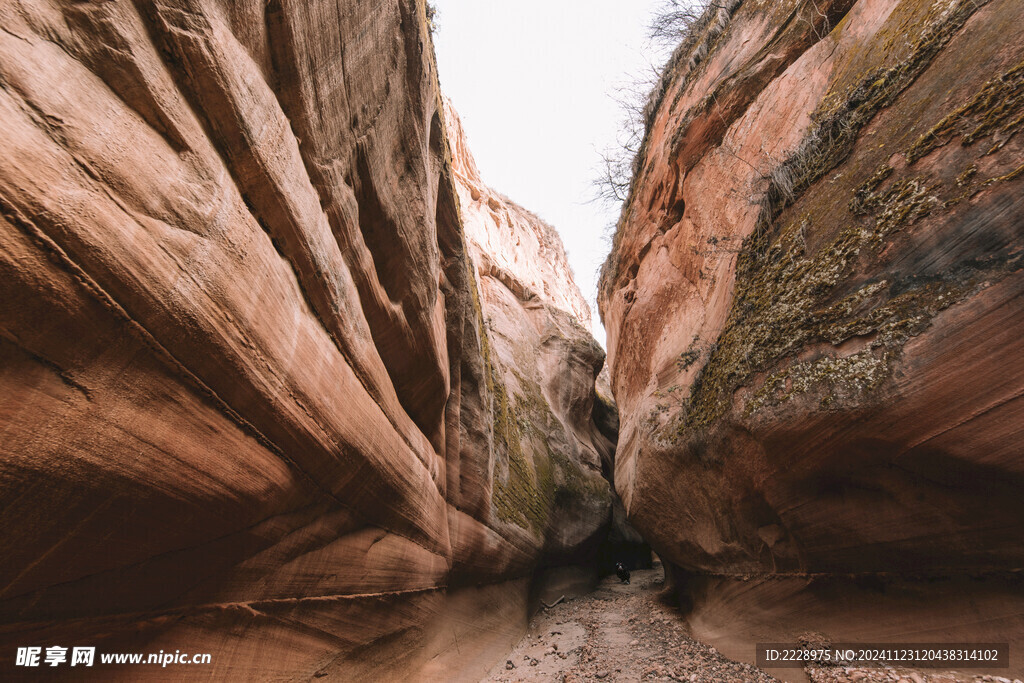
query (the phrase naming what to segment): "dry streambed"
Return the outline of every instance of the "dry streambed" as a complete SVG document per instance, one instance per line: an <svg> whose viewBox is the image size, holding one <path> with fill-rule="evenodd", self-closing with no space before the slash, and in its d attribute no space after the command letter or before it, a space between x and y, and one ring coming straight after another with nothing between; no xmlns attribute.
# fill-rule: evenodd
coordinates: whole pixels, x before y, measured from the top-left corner
<svg viewBox="0 0 1024 683"><path fill-rule="evenodd" d="M614 576L606 578L595 592L583 598L559 604L538 614L532 622L528 633L505 661L496 666L485 680L495 682L530 681L685 681L720 681L724 683L751 683L776 680L753 666L727 659L710 647L687 636L685 624L674 609L663 602L659 596L663 587L660 570L634 571L631 585L621 585Z"/></svg>
<svg viewBox="0 0 1024 683"><path fill-rule="evenodd" d="M690 637L685 621L663 596L662 572L656 569L633 572L631 585L623 585L613 576L605 578L596 591L582 598L565 602L541 611L531 622L529 632L503 662L495 666L485 680L491 683L603 681L675 681L729 683L757 683L779 680L754 666L726 658L714 648ZM787 672L789 680L819 683L1022 683L1017 679L988 675L977 675L897 669L829 668Z"/></svg>

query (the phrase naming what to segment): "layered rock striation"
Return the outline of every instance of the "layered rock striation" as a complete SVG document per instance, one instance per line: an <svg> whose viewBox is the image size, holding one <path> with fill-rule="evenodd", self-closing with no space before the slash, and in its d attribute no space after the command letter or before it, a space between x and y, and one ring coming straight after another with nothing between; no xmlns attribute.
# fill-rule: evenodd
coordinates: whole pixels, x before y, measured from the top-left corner
<svg viewBox="0 0 1024 683"><path fill-rule="evenodd" d="M0 639L4 664L18 645L91 645L107 652L211 652L213 664L194 675L256 679L467 676L490 667L495 650L515 642L525 624L530 578L539 566L576 561L595 544L610 515L610 493L599 471L610 447L592 423L593 388L602 353L578 322L589 317L553 232L506 201L497 211L518 221L509 236L467 210L466 243L459 194L473 191L453 169L424 4L413 0L365 3L186 0L87 3L17 0L0 5L0 258L4 295L0 300L0 497L3 513L0 570ZM98 677L138 678L148 672L123 667L95 671ZM517 255L512 238L536 241ZM456 160L468 159L458 137Z"/></svg>
<svg viewBox="0 0 1024 683"><path fill-rule="evenodd" d="M792 578L799 583L758 594L752 584L728 589L718 605L721 615L758 612L765 626L784 612L821 610L804 591L817 577L844 575L861 587L922 578L947 587L944 602L968 589L948 588L965 576L987 576L1005 595L1019 595L1019 572L1024 565L1021 434L1024 423L1024 284L1020 217L1024 204L1024 45L1014 38L1024 7L1013 0L836 0L768 2L737 0L710 8L675 53L648 108L646 138L602 280L599 304L606 325L613 386L622 421L614 478L632 522L692 586L735 578ZM855 602L846 624L829 624L835 634L922 634L935 625L938 602L926 618L882 617ZM993 605L1002 604L992 633L1024 633L1024 610L1018 598L964 606L965 620L990 620ZM707 590L693 599L714 602Z"/></svg>
<svg viewBox="0 0 1024 683"><path fill-rule="evenodd" d="M484 355L489 386L496 395L495 434L506 453L497 468L509 476L495 483L494 499L501 520L532 524L546 539L546 562L568 562L584 548L593 556L611 519L611 492L606 476L611 470L615 435L595 423L596 379L603 366L605 354L590 333L590 311L573 278L560 237L551 225L484 184L468 147L460 119L449 101L445 101L445 115L452 145L452 168L463 214L468 251L479 285L479 305L486 329Z"/></svg>

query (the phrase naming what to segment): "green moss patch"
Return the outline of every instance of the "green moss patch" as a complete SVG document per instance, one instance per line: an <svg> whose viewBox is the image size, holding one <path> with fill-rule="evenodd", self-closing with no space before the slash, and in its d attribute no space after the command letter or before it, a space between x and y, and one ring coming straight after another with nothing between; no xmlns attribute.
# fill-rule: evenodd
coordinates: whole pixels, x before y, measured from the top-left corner
<svg viewBox="0 0 1024 683"><path fill-rule="evenodd" d="M808 189L849 158L863 128L913 82L983 2L955 1L940 3L901 3L915 12L893 20L902 23L916 16L915 40L899 61L871 69L856 80L844 72L812 117L813 127L794 155L771 175L755 232L746 242L738 260L733 304L727 322L682 407L675 434L681 436L706 428L731 410L736 391L762 376L767 377L741 410L748 417L767 407L820 389L825 409L837 396L863 400L883 385L907 340L925 330L937 313L967 296L999 268L993 263L964 265L935 277L901 277L899 282L882 279L854 284L853 275L878 269L866 265L876 261L896 236L935 212L949 210L960 196L993 182L1005 182L1005 177L978 180L977 166L965 168L954 184L882 164L873 171L859 170L864 159L889 157L883 145L843 168L844 183L820 193L799 212L787 211ZM1013 70L987 84L981 93L946 119L956 122L952 131L940 123L927 139L949 140L955 132L964 140L977 140L986 134L1005 141L1019 123L1017 109L997 103L993 93L1014 97L1019 74ZM790 359L818 343L837 345L854 338L863 338L862 350L845 358L826 354L821 358L795 362ZM835 192L860 174L845 203ZM907 158L920 158L920 147L910 146ZM842 82L853 83L841 91L835 88ZM1020 177L1016 169L1004 176Z"/></svg>
<svg viewBox="0 0 1024 683"><path fill-rule="evenodd" d="M797 363L768 377L762 386L746 406L744 416L749 416L767 405L777 405L799 395L824 387L830 389L821 397L822 407L828 408L836 398L858 398L879 386L888 374L888 359L886 353L880 357L868 350L843 358L825 357L812 362ZM837 395L836 388L841 394Z"/></svg>
<svg viewBox="0 0 1024 683"><path fill-rule="evenodd" d="M504 385L491 364L488 369L492 375L491 379L494 421L493 432L495 448L499 454L504 454L507 460L507 476L501 477L496 467L493 495L493 505L500 520L530 529L541 536L548 524L551 495L545 483L550 477L550 462L536 455L528 461L524 446L523 423L509 398Z"/></svg>
<svg viewBox="0 0 1024 683"><path fill-rule="evenodd" d="M990 155L999 149L1024 128L1024 61L1011 69L986 83L980 91L969 101L949 114L920 137L907 152L907 160L912 163L938 148L946 145L958 137L964 146L999 133L999 139L985 152Z"/></svg>

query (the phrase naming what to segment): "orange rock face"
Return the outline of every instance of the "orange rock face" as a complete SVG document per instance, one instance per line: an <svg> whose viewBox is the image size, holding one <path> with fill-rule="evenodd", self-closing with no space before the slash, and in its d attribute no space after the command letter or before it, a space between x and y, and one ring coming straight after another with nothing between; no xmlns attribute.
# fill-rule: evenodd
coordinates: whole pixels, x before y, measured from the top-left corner
<svg viewBox="0 0 1024 683"><path fill-rule="evenodd" d="M517 640L525 623L529 578L539 564L574 560L594 542L611 509L608 488L599 475L602 443L589 415L601 352L571 316L588 316L557 243L537 242L559 273L518 271L508 243L478 227L467 251L423 3L235 2L192 0L87 3L17 0L0 5L0 262L5 291L0 301L0 497L3 513L0 570L0 663L6 666L17 645L95 645L102 651L211 652L216 678L391 677L487 671L493 651ZM140 677L128 666L102 676Z"/></svg>
<svg viewBox="0 0 1024 683"><path fill-rule="evenodd" d="M654 102L636 176L603 277L599 302L608 333L612 382L622 421L614 478L631 520L663 557L692 576L751 577L829 575L954 577L1018 572L1024 565L1021 432L1024 428L1024 285L1020 217L1024 204L1024 44L1012 37L1024 14L1020 2L875 0L771 3L746 0L717 9L675 55ZM767 605L782 598L738 587L729 606L762 604L766 624L772 620ZM1001 618L1004 632L1024 633L1024 606L1014 598ZM912 626L888 624L889 633L917 633Z"/></svg>

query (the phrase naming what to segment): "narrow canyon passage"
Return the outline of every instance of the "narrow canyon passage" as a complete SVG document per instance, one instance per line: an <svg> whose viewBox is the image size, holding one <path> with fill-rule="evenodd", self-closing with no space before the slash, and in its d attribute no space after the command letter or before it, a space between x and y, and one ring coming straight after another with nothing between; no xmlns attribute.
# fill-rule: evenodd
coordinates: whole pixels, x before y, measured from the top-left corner
<svg viewBox="0 0 1024 683"><path fill-rule="evenodd" d="M650 88L633 104L629 141L610 165L616 218L592 309L557 228L485 181L456 108L443 91L434 46L438 15L426 0L0 0L0 680L36 680L47 674L94 681L691 681L895 682L1012 681L1024 677L1024 49L1022 0L670 0L658 26L673 50ZM938 643L975 657L940 669L834 666L757 670L756 643L793 645ZM537 612L537 598L574 575L583 588ZM492 108L561 109L499 90ZM665 570L636 569L631 585L617 583L615 563L644 567L655 552ZM538 171L549 151L526 143ZM598 314L608 333L605 347L593 335Z"/></svg>

